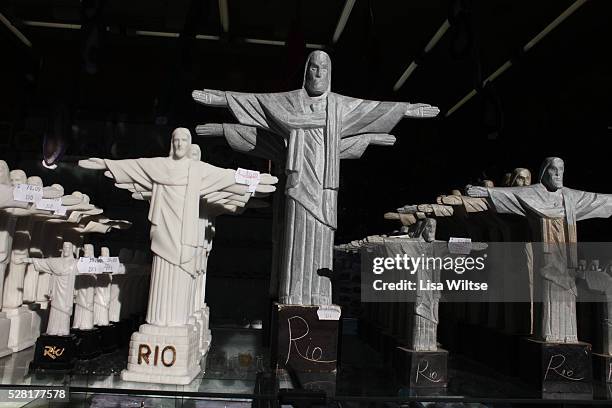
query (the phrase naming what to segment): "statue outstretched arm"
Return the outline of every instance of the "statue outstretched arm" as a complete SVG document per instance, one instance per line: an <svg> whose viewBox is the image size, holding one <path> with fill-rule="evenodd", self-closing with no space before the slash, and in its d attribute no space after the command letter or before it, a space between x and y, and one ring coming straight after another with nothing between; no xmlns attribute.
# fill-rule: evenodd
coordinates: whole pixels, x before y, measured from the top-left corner
<svg viewBox="0 0 612 408"><path fill-rule="evenodd" d="M204 105L218 107L228 107L228 103L226 95L224 91L215 90L207 89L201 90L194 90L192 93L192 98L197 102Z"/></svg>

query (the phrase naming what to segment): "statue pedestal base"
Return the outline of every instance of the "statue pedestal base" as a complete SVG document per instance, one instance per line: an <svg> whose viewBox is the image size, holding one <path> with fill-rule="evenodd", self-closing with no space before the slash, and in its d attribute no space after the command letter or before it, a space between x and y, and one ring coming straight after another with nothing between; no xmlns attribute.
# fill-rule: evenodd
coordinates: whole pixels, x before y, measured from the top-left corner
<svg viewBox="0 0 612 408"><path fill-rule="evenodd" d="M199 336L192 325L187 325L176 327L165 327L146 324L142 324L137 332L133 333L130 343L127 369L122 371L121 378L125 381L147 382L165 384L187 385L200 373L201 369L199 363L201 355L199 348Z"/></svg>
<svg viewBox="0 0 612 408"><path fill-rule="evenodd" d="M194 315L198 329L199 343L199 348L201 356L206 355L210 347L211 339L211 332L209 328L209 309L206 305L205 307L195 312Z"/></svg>
<svg viewBox="0 0 612 408"><path fill-rule="evenodd" d="M521 378L541 390L543 394L554 396L568 394L592 395L592 368L591 345L587 343L549 343L529 338L520 342L519 349L519 368Z"/></svg>
<svg viewBox="0 0 612 408"><path fill-rule="evenodd" d="M8 342L8 347L15 352L21 351L34 345L36 341L36 339L32 337L32 315L27 307L25 305L15 309L5 309L6 316L10 321L10 328Z"/></svg>
<svg viewBox="0 0 612 408"><path fill-rule="evenodd" d="M401 383L411 388L443 388L447 386L448 380L447 362L448 360L448 351L441 349L434 351L417 351L402 347L396 347L393 360L394 368Z"/></svg>
<svg viewBox="0 0 612 408"><path fill-rule="evenodd" d="M593 366L594 380L600 382L608 384L612 384L612 355L607 355L596 353L592 353Z"/></svg>
<svg viewBox="0 0 612 408"><path fill-rule="evenodd" d="M88 330L72 329L71 333L77 337L77 348L76 355L79 360L88 360L99 356L102 351L101 349L100 332L97 328Z"/></svg>
<svg viewBox="0 0 612 408"><path fill-rule="evenodd" d="M284 305L276 303L273 305L271 335L272 345L271 360L273 369L287 367L297 372L335 372L337 367L338 353L339 321L339 312L334 320L321 320L318 313L320 306ZM338 311L340 307L334 306Z"/></svg>
<svg viewBox="0 0 612 408"><path fill-rule="evenodd" d="M108 353L112 352L116 350L118 346L118 332L117 327L112 324L105 326L96 326L100 334L100 346L103 353Z"/></svg>
<svg viewBox="0 0 612 408"><path fill-rule="evenodd" d="M0 312L0 357L12 354L14 352L8 347L9 339L9 334L10 330L11 322L6 316L6 312Z"/></svg>
<svg viewBox="0 0 612 408"><path fill-rule="evenodd" d="M75 335L61 336L42 334L36 342L34 359L30 366L35 369L69 370L73 368L76 361L77 339Z"/></svg>

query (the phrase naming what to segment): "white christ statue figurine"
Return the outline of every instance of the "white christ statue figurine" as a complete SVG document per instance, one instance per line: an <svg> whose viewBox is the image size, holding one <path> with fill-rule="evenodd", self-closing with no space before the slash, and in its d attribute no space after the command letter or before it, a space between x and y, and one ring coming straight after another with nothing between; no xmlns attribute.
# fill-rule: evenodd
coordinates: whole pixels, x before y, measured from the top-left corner
<svg viewBox="0 0 612 408"><path fill-rule="evenodd" d="M94 296L96 283L96 279L95 275L89 274L77 274L75 286L75 298L74 302L75 306L73 324L71 328L81 330L94 330ZM84 244L84 258L95 258L94 247L90 244Z"/></svg>
<svg viewBox="0 0 612 408"><path fill-rule="evenodd" d="M284 238L281 251L279 301L285 304L312 305L331 304L331 280L316 273L321 268L332 268L334 235L337 225L337 198L339 183L339 165L343 148L353 150L357 156L371 143L376 143L377 135L383 139L381 143L386 144L389 139L388 133L403 117L435 117L440 111L431 105L400 102L378 102L349 97L331 92L331 59L324 51L314 51L307 59L302 88L291 92L254 94L210 90L194 91L192 95L195 101L205 105L227 107L242 125L253 126L280 136L287 147L284 168L287 175ZM227 139L233 147L245 145L245 140ZM267 142L249 138L246 144L257 145ZM208 127L198 127L198 134L207 135ZM218 133L218 125L212 125L211 132ZM351 138L352 142L345 146L342 140Z"/></svg>
<svg viewBox="0 0 612 408"><path fill-rule="evenodd" d="M191 143L191 134L186 128L177 128L172 135L172 152L170 157L162 157L120 160L90 159L78 162L81 167L100 170L108 170L118 184L137 184L145 191L152 191L148 217L151 224L150 238L153 261L146 323L132 337L128 369L122 373L124 379L135 381L149 381L173 383L189 383L199 372L199 352L196 333L188 323L190 307L190 292L196 273L196 250L198 246L198 224L200 199L214 192L225 191L244 195L249 187L245 184L236 183L236 170L219 168L206 163L191 160L188 153ZM174 366L170 372L165 365L145 365L140 357L139 342L154 336L158 339L163 335L170 336L172 342L179 338L193 339L193 346L174 354L175 358L172 364L180 364L181 370ZM275 178L264 174L255 191L267 193L274 191Z"/></svg>
<svg viewBox="0 0 612 408"><path fill-rule="evenodd" d="M26 258L18 261L34 265L37 271L51 274L54 276L50 296L50 312L46 332L47 335L67 336L70 335L70 319L72 312L77 260L74 256L74 249L72 244L68 242L64 242L63 244L61 257L40 259L34 258Z"/></svg>
<svg viewBox="0 0 612 408"><path fill-rule="evenodd" d="M537 183L529 186L492 188L468 186L467 191L468 195L478 197L488 197L493 208L498 212L526 216L533 225L536 236L533 244L535 269L539 271L542 278L542 297L543 307L541 325L536 332L545 342L577 343L576 304L577 248L576 221L593 218L606 218L612 216L612 195L580 191L567 188L563 186L564 164L563 160L557 157L549 157L544 162L540 171Z"/></svg>
<svg viewBox="0 0 612 408"><path fill-rule="evenodd" d="M111 294L111 273L103 273L96 276L96 283L94 291L94 312L93 316L94 320L94 325L99 326L109 326L109 313ZM100 252L100 257L106 258L110 257L110 252L108 247L101 247Z"/></svg>

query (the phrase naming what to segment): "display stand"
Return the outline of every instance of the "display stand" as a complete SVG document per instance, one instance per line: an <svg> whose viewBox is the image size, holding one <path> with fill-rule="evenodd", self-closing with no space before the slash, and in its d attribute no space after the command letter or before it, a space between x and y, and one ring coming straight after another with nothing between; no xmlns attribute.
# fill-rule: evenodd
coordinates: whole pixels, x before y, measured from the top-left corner
<svg viewBox="0 0 612 408"><path fill-rule="evenodd" d="M34 359L31 364L32 369L72 370L77 359L77 340L76 335L72 334L65 336L59 336L42 334L36 342Z"/></svg>
<svg viewBox="0 0 612 408"><path fill-rule="evenodd" d="M175 384L184 385L189 384L202 370L199 364L201 355L198 334L193 326L188 324L183 326L173 327L164 327L147 324L143 324L131 337L128 359L127 369L122 371L121 377L124 381L151 382L163 384Z"/></svg>
<svg viewBox="0 0 612 408"><path fill-rule="evenodd" d="M592 367L591 345L583 342L575 343L549 343L530 338L522 340L519 347L519 360L520 378L542 391L543 395L551 397L562 396L568 398L592 395L593 390L592 383L593 374Z"/></svg>
<svg viewBox="0 0 612 408"><path fill-rule="evenodd" d="M448 380L447 362L448 360L448 351L441 349L434 351L417 351L402 347L396 347L393 361L394 367L400 382L411 388L443 388L447 386Z"/></svg>
<svg viewBox="0 0 612 408"><path fill-rule="evenodd" d="M76 343L77 347L76 355L79 360L88 360L99 356L102 352L100 334L100 330L93 328L95 329L88 330L72 329L71 333L75 335L77 339Z"/></svg>
<svg viewBox="0 0 612 408"><path fill-rule="evenodd" d="M336 371L338 356L339 320L322 320L318 313L320 308L316 306L284 305L276 303L273 305L272 328L271 336L272 342L272 356L271 360L273 369L286 367L296 372L318 372L323 373Z"/></svg>
<svg viewBox="0 0 612 408"><path fill-rule="evenodd" d="M607 384L612 384L612 355L607 355L596 353L592 353L593 367L593 371L594 381L596 381Z"/></svg>

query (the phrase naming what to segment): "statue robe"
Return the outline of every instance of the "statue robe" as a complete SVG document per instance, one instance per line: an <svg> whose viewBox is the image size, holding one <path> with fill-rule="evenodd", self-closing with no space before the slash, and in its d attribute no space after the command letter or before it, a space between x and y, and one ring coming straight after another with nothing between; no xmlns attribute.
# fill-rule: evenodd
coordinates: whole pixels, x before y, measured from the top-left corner
<svg viewBox="0 0 612 408"><path fill-rule="evenodd" d="M118 184L138 184L144 189L152 192L148 217L151 224L151 249L154 254L146 322L150 324L161 326L180 326L187 323L190 307L190 296L186 296L193 285L192 280L196 273L196 250L198 246L199 197L235 186L235 171L216 167L203 162L197 162L190 160L174 160L170 158L152 158L117 160L105 160L107 166Z"/></svg>
<svg viewBox="0 0 612 408"><path fill-rule="evenodd" d="M337 197L339 185L339 165L343 148L341 139L366 133L387 133L402 119L407 107L406 103L368 101L344 96L330 92L318 97L310 97L303 88L292 92L268 94L225 93L230 110L242 125L257 127L282 136L287 147L285 169L287 175L284 232L284 242L281 253L279 300L284 304L331 304L331 283L329 278L319 276L316 271L324 267L332 269L334 233L337 226ZM241 143L245 147L259 142L250 135L248 140L227 139L234 146ZM364 147L353 138L344 148L363 152ZM277 145L265 146L264 151L278 152Z"/></svg>
<svg viewBox="0 0 612 408"><path fill-rule="evenodd" d="M539 183L532 186L488 188L491 203L497 212L526 216L532 226L535 241L541 243L534 246L534 262L542 277L542 297L543 305L542 324L540 328L540 336L547 341L576 342L577 338L575 301L576 291L574 270L577 268L576 221L592 218L606 218L612 216L612 195L585 192L564 187L556 192L549 192L543 184Z"/></svg>
<svg viewBox="0 0 612 408"><path fill-rule="evenodd" d="M73 293L75 284L76 268L76 264L77 260L71 257L66 258L61 257L59 258L33 259L33 265L38 272L42 272L54 275L50 296L51 304L49 318L47 326L46 334L51 335L55 335L66 336L70 334L70 317L72 313L73 299Z"/></svg>

